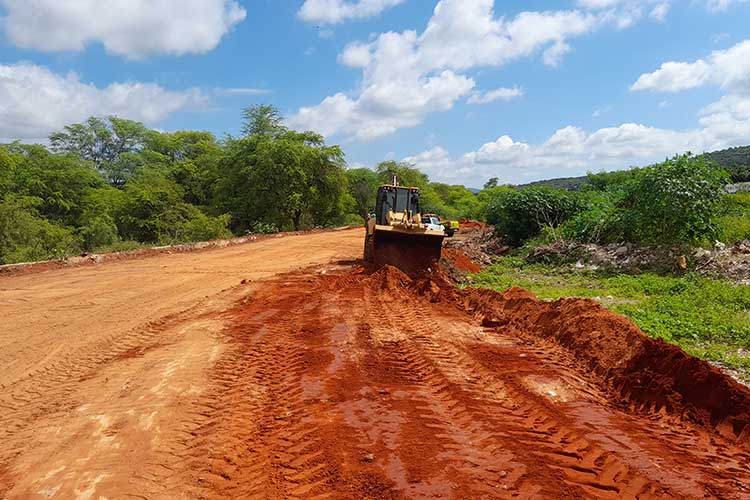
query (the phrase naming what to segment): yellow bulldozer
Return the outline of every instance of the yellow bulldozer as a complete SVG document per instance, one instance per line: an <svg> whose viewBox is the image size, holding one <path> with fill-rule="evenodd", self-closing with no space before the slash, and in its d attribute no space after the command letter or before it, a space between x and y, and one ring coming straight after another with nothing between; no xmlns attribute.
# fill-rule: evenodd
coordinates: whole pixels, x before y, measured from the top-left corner
<svg viewBox="0 0 750 500"><path fill-rule="evenodd" d="M378 266L388 264L394 266L411 275L419 275L437 270L442 251L442 244L446 234L445 226L435 224L432 218L423 219L420 209L420 193L418 188L401 186L394 175L391 184L379 186L376 202L376 211L366 220L366 233L364 245L364 261Z"/></svg>

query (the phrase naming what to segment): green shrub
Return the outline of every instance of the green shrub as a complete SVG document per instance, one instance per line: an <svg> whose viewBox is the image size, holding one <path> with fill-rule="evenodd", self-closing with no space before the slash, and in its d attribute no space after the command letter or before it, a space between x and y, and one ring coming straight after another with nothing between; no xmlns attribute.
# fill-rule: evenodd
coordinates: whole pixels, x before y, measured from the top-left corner
<svg viewBox="0 0 750 500"><path fill-rule="evenodd" d="M504 236L511 245L518 245L539 234L543 227L556 228L578 212L583 208L578 195L562 190L543 186L500 191L489 199L487 208L488 222L495 225L496 231Z"/></svg>
<svg viewBox="0 0 750 500"><path fill-rule="evenodd" d="M718 219L722 211L722 200L723 188L729 179L727 174L715 164L702 157L687 155L677 156L661 164L642 169L633 181L626 188L627 194L623 202L625 211L623 223L627 230L626 236L629 240L643 243L670 244L678 242L691 243L699 243L719 237Z"/></svg>
<svg viewBox="0 0 750 500"><path fill-rule="evenodd" d="M108 247L119 241L118 231L113 219L109 215L105 214L96 217L91 220L85 225L79 229L79 234L82 240L83 250L90 251L103 247Z"/></svg>
<svg viewBox="0 0 750 500"><path fill-rule="evenodd" d="M230 238L232 235L227 227L231 216L227 214L216 217L211 217L199 212L197 212L194 217L179 224L176 232L175 239L178 242L196 242Z"/></svg>
<svg viewBox="0 0 750 500"><path fill-rule="evenodd" d="M750 193L739 193L724 196L724 214L719 220L718 224L720 228L720 240L726 243L733 243L744 240L750 239Z"/></svg>
<svg viewBox="0 0 750 500"><path fill-rule="evenodd" d="M0 264L45 260L64 257L77 252L80 244L73 234L71 229L51 223L40 217L33 206L34 202L28 199L23 200L6 197L0 204Z"/></svg>
<svg viewBox="0 0 750 500"><path fill-rule="evenodd" d="M563 236L568 239L586 243L606 242L622 240L623 236L621 225L623 212L616 207L616 196L611 193L595 191L590 191L583 194L581 198L585 209L574 215L562 226Z"/></svg>
<svg viewBox="0 0 750 500"><path fill-rule="evenodd" d="M259 221L254 223L251 228L248 232L250 234L274 234L279 232L279 228L275 225L270 223L262 222Z"/></svg>

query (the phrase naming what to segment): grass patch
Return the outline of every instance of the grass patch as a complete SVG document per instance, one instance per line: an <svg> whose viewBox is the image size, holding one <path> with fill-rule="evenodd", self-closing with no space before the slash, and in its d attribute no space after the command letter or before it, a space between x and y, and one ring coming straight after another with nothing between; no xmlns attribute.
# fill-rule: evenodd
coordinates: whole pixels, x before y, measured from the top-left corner
<svg viewBox="0 0 750 500"><path fill-rule="evenodd" d="M743 378L750 379L750 286L739 286L726 281L689 274L682 276L663 276L647 273L639 275L615 274L593 271L579 271L542 264L528 264L520 257L508 257L500 259L475 276L475 285L500 290L519 285L533 292L541 299L556 299L566 297L598 298L606 307L631 319L648 335L678 345L695 356L720 363L739 372Z"/></svg>

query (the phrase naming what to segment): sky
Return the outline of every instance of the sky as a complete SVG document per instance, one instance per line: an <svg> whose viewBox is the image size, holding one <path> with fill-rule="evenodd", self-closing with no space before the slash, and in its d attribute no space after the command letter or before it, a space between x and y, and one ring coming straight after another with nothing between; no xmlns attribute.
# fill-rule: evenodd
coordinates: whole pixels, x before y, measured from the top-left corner
<svg viewBox="0 0 750 500"><path fill-rule="evenodd" d="M280 109L292 129L317 131L345 150L349 167L372 167L386 159L413 163L436 181L480 187L493 176L503 183L519 183L653 163L686 151L694 153L750 144L750 0L496 0L0 0L0 141L44 142L50 133L91 116L116 116L136 120L158 130L209 130L219 137L240 132L242 107L271 103Z"/></svg>

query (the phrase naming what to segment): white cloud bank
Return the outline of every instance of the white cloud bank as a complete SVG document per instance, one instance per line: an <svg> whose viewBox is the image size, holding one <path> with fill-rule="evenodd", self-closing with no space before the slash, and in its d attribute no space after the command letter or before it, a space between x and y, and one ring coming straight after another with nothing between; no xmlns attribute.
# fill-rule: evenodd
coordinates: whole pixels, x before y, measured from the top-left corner
<svg viewBox="0 0 750 500"><path fill-rule="evenodd" d="M17 140L42 141L52 132L60 129L65 125L83 120L90 116L116 115L150 124L158 123L177 111L200 107L207 101L207 97L199 90L172 91L155 84L135 82L113 83L103 88L82 82L76 74L59 75L44 67L32 64L20 63L11 65L0 65L0 141Z"/></svg>
<svg viewBox="0 0 750 500"><path fill-rule="evenodd" d="M50 51L82 51L88 43L100 42L109 53L138 59L155 54L180 55L190 53L205 53L215 49L222 37L246 17L246 12L236 0L151 0L147 1L117 0L0 0L0 4L6 9L7 15L0 19L0 26L10 41L18 47Z"/></svg>
<svg viewBox="0 0 750 500"><path fill-rule="evenodd" d="M406 0L359 0L354 2L343 0L306 0L300 8L298 12L298 16L305 21L326 24L337 24L352 19L362 19L376 16L388 9L403 3Z"/></svg>
<svg viewBox="0 0 750 500"><path fill-rule="evenodd" d="M571 49L570 40L584 35L604 26L627 27L644 14L637 2L589 0L580 9L563 11L523 12L512 18L496 16L493 9L494 0L441 0L437 4L423 33L412 31L382 33L371 41L350 44L339 56L339 63L362 70L362 81L357 89L326 97L320 104L302 108L289 119L291 126L316 130L328 136L338 134L346 140L366 141L386 136L400 129L419 125L429 113L450 110L458 100L469 96L474 103L484 100L489 102L503 98L501 93L493 95L473 93L476 81L462 72L481 67L497 67L521 58L539 55L547 66L556 66Z"/></svg>

